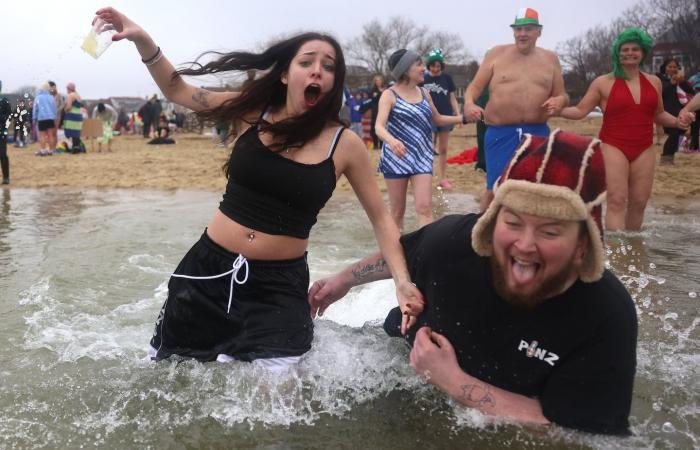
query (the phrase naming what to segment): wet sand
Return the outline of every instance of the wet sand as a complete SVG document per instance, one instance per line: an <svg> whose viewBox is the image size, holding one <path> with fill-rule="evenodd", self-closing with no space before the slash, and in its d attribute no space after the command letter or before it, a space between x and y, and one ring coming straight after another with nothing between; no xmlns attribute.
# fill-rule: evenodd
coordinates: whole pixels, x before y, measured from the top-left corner
<svg viewBox="0 0 700 450"><path fill-rule="evenodd" d="M8 144L11 169L11 188L69 188L90 189L116 188L224 191L226 180L221 168L228 156L229 149L217 147L215 138L209 135L185 134L175 134L176 145L146 145L147 140L139 136L119 136L114 139L111 152L98 152L96 143L92 151L90 143L86 143L88 151L85 155L59 154L48 157L38 157L33 154L38 148L37 143L21 150ZM675 165L657 167L652 198L696 199L700 197L700 185L697 181L700 170L700 154L677 154ZM448 165L448 176L452 183L454 192L479 195L484 185L485 175L474 170L474 164ZM449 141L448 158L476 145L475 125L468 125L454 130ZM576 122L560 119L550 120L550 126L589 136L596 136L600 125L599 117ZM351 192L351 188L346 179L340 178L336 192ZM368 154L376 168L380 152L369 150ZM383 179L378 173L376 177L381 189L385 190ZM661 145L655 145L657 156L661 154Z"/></svg>

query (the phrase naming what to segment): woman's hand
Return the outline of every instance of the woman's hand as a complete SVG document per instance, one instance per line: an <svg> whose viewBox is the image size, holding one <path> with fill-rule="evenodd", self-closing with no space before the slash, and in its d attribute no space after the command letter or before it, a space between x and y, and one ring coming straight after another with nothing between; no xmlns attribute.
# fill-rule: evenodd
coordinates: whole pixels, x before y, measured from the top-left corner
<svg viewBox="0 0 700 450"><path fill-rule="evenodd" d="M311 317L314 318L322 316L327 308L336 301L344 297L352 286L347 283L343 274L340 273L333 276L315 281L309 290L308 295L308 300L311 312Z"/></svg>
<svg viewBox="0 0 700 450"><path fill-rule="evenodd" d="M423 296L416 286L416 285L408 281L402 281L396 284L396 293L402 315L401 334L405 335L408 329L414 325L418 316L423 312L424 306L424 301Z"/></svg>
<svg viewBox="0 0 700 450"><path fill-rule="evenodd" d="M466 116L469 122L476 122L483 119L484 115L484 109L473 103L465 104L463 112L463 115Z"/></svg>
<svg viewBox="0 0 700 450"><path fill-rule="evenodd" d="M98 18L99 19L103 20L107 25L106 29L113 29L118 32L112 38L113 41L118 41L124 39L134 42L137 41L145 35L145 31L139 26L126 16L115 9L111 7L106 7L98 10L92 23L94 24Z"/></svg>
<svg viewBox="0 0 700 450"><path fill-rule="evenodd" d="M678 119L678 128L683 130L687 130L695 120L695 113L690 112L682 110L678 116L677 121Z"/></svg>
<svg viewBox="0 0 700 450"><path fill-rule="evenodd" d="M406 147L405 146L402 142L397 139L395 139L389 144L392 151L395 155L401 158L403 158L407 153Z"/></svg>

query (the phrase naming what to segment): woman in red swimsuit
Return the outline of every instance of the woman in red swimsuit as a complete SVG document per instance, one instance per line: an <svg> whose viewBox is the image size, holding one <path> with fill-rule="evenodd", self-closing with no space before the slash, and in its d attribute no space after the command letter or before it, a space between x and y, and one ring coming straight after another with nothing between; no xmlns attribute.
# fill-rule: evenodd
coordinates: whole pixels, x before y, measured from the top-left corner
<svg viewBox="0 0 700 450"><path fill-rule="evenodd" d="M607 195L606 228L610 230L637 230L641 228L645 207L651 194L657 155L652 151L653 141L653 123L658 123L665 127L677 127L686 125L664 110L661 94L661 82L656 76L641 72L640 67L652 46L652 39L644 30L637 28L628 28L619 35L613 44L612 53L614 71L596 78L578 105L562 109L561 116L573 120L584 118L594 107L599 106L604 112L602 125L599 136L602 142L602 149L606 167Z"/></svg>

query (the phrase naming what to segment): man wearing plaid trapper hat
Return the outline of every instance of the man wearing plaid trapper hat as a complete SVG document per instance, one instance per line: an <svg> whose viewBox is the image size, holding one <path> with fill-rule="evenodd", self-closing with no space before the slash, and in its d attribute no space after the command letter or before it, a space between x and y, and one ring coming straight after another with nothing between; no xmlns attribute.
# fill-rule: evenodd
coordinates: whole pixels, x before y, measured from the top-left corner
<svg viewBox="0 0 700 450"><path fill-rule="evenodd" d="M511 157L524 133L546 135L550 132L546 123L548 118L559 113L568 103L559 59L553 52L537 47L536 43L542 29L537 11L531 8L521 8L511 26L515 40L514 44L495 46L488 52L464 95L464 116L472 121L484 120L489 127L484 138L486 162L486 190L481 199L481 211L485 210L493 196L493 184ZM484 89L489 89L489 102L484 110L475 104Z"/></svg>
<svg viewBox="0 0 700 450"><path fill-rule="evenodd" d="M599 141L556 130L548 137L526 136L494 186L495 198L484 214L449 215L401 238L411 277L425 297L425 307L415 325L396 308L390 312L383 327L391 337L403 334L412 348L409 361L417 374L461 403L489 415L537 425L556 424L590 432L623 435L629 433L629 417L636 363L637 319L634 303L622 283L605 267L602 210L606 192L604 165ZM309 295L312 314L320 313L356 285L391 277L380 255L373 255L333 276L313 283Z"/></svg>

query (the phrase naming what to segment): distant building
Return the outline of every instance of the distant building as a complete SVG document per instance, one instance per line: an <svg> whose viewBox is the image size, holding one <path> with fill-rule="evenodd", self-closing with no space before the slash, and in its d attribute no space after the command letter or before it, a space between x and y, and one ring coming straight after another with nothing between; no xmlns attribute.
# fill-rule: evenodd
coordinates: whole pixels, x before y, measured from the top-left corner
<svg viewBox="0 0 700 450"><path fill-rule="evenodd" d="M123 109L125 113L129 114L130 113L137 112L140 108L147 100L143 98L139 97L110 97L107 101L117 112Z"/></svg>
<svg viewBox="0 0 700 450"><path fill-rule="evenodd" d="M685 39L678 37L674 29L671 29L656 39L656 42L651 51L647 63L651 68L651 73L658 73L664 60L671 58L676 59L681 66L687 71L686 75L690 75L700 62L697 58L693 51L693 46Z"/></svg>

